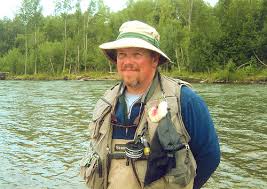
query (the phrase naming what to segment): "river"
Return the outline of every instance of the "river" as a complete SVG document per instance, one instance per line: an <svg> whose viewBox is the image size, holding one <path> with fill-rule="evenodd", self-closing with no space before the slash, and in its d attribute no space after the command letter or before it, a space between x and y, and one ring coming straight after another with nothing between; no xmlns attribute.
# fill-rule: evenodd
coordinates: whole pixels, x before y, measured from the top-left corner
<svg viewBox="0 0 267 189"><path fill-rule="evenodd" d="M103 92L114 84L114 81L0 81L0 188L8 188L62 188L85 189L82 179L78 176L79 168L79 163L88 143L88 125L94 105ZM238 188L243 189L250 188L267 189L267 85L203 84L194 84L192 85L205 100L209 107L219 136L222 154L221 163L216 171L205 186L204 189L221 189Z"/></svg>

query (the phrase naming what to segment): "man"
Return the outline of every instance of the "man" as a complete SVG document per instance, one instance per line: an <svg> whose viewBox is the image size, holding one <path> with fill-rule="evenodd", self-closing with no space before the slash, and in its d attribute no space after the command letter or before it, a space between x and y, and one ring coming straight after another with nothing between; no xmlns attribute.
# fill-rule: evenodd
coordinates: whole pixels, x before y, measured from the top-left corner
<svg viewBox="0 0 267 189"><path fill-rule="evenodd" d="M120 28L120 34L115 41L102 44L100 47L109 60L116 64L118 73L121 78L122 82L108 90L96 104L90 129L92 129L92 146L81 163L81 174L90 188L99 189L118 189L125 188L130 189L149 188L153 189L170 188L180 189L199 188L205 184L220 162L220 152L218 140L208 109L204 101L191 89L189 84L180 80L175 80L161 75L157 68L161 65L170 61L169 57L160 50L159 43L159 33L152 27L139 21L130 21L123 24Z"/></svg>

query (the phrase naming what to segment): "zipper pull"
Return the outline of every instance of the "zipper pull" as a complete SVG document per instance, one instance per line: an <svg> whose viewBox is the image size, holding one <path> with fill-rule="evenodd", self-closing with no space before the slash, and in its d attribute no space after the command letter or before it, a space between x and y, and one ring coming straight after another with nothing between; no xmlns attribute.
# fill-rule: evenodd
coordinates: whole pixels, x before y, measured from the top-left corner
<svg viewBox="0 0 267 189"><path fill-rule="evenodd" d="M184 163L187 164L189 163L189 154L190 146L187 144L185 144L186 151L186 155Z"/></svg>

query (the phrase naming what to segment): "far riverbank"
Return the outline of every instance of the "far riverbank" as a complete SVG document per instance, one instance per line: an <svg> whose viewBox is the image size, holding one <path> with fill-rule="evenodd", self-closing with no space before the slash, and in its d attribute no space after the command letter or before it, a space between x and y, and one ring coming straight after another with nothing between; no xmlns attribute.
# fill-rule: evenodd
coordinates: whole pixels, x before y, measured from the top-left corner
<svg viewBox="0 0 267 189"><path fill-rule="evenodd" d="M195 83L229 83L252 84L267 84L267 70L263 70L262 72L252 75L253 74L236 73L238 72L233 73L222 71L218 72L208 73L198 73L200 72L195 73L182 71L176 71L168 72L162 71L163 74L177 79L181 79L188 82ZM16 75L12 75L8 74L5 80L79 80L83 81L92 80L119 80L119 75L115 72L110 73L108 72L82 72L84 73L72 74L62 74L52 75L48 74Z"/></svg>

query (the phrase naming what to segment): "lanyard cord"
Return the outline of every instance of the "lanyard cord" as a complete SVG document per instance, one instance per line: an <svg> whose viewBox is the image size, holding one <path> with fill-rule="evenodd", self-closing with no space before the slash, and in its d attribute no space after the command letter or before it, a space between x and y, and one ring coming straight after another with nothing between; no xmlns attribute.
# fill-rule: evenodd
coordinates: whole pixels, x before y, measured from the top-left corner
<svg viewBox="0 0 267 189"><path fill-rule="evenodd" d="M162 93L163 99L167 102L165 94L165 90L164 92L163 87L161 76L158 72L158 77L160 88Z"/></svg>

